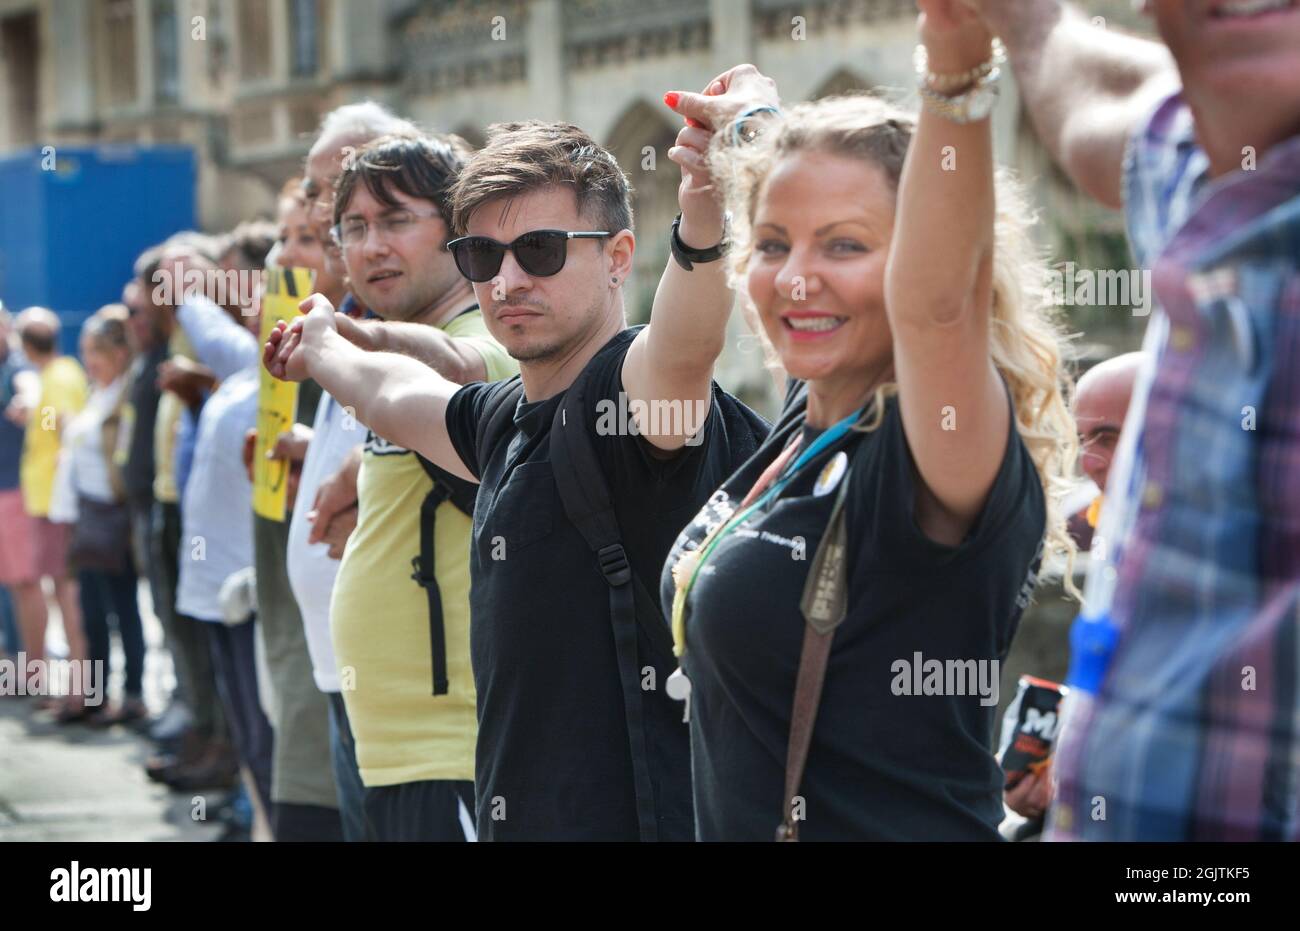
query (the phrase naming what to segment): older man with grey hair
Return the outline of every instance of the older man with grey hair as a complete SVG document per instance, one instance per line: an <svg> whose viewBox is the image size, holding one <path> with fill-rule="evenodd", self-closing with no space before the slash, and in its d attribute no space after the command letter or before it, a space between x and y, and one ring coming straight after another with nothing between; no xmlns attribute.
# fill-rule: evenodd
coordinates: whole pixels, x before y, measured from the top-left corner
<svg viewBox="0 0 1300 931"><path fill-rule="evenodd" d="M308 203L309 215L325 248L326 258L333 273L341 277L346 273L340 252L330 236L333 219L334 191L346 161L366 144L382 136L418 134L419 130L415 124L394 114L380 103L368 100L338 107L323 118L317 137L307 155L302 191Z"/></svg>

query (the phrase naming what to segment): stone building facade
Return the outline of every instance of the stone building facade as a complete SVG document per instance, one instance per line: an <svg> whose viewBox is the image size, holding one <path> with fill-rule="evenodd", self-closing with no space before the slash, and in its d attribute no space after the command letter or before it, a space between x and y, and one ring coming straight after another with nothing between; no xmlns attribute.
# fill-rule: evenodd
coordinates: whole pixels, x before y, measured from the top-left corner
<svg viewBox="0 0 1300 931"><path fill-rule="evenodd" d="M216 230L270 210L275 189L296 172L322 114L343 102L376 98L432 129L456 131L477 143L492 122L530 118L570 120L581 125L616 154L635 186L640 251L629 300L632 317L643 318L667 252L666 231L674 210L678 172L665 155L679 121L660 102L665 90L697 89L735 62L751 61L776 79L785 100L807 99L855 89L883 87L903 100L911 90L916 8L912 0L0 0L0 154L27 146L93 142L181 142L195 147L199 161L198 209L203 227ZM1111 253L1120 234L1114 216L1084 206L1045 159L1025 125L1012 85L994 115L998 154L1035 186L1037 200L1051 209L1044 243L1083 264L1089 252ZM1108 19L1107 27L1135 25L1128 0L1091 0L1082 6Z"/></svg>

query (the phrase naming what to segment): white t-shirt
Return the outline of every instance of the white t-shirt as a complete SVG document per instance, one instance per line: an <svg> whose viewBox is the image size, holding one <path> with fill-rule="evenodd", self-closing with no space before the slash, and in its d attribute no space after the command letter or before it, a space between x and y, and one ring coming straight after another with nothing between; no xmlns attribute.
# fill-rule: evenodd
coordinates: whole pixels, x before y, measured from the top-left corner
<svg viewBox="0 0 1300 931"><path fill-rule="evenodd" d="M260 378L258 367L252 366L226 379L206 402L200 415L192 470L184 491L177 612L204 621L219 622L223 619L218 597L222 583L234 572L253 565L253 527L251 503L252 488L242 460L243 435L256 424Z"/></svg>
<svg viewBox="0 0 1300 931"><path fill-rule="evenodd" d="M367 430L327 393L322 393L315 415L314 431L302 468L295 507L292 513L287 546L287 565L289 581L302 618L316 685L322 692L339 692L340 684L329 624L331 596L340 561L328 557L328 545L324 543L309 545L307 541L311 526L307 517L320 484L335 473L349 453L363 442Z"/></svg>
<svg viewBox="0 0 1300 931"><path fill-rule="evenodd" d="M116 498L110 479L108 461L103 445L103 431L105 422L118 407L127 381L124 374L107 387L94 387L85 407L64 427L48 517L54 522L75 523L78 518L78 496L83 496L102 502L112 502Z"/></svg>
<svg viewBox="0 0 1300 931"><path fill-rule="evenodd" d="M252 488L241 457L245 432L256 426L260 377L258 339L212 302L196 298L178 310L178 320L200 360L223 381L204 405L199 417L193 460L182 503L182 538L179 558L180 575L177 593L177 612L204 621L221 622L222 614L218 596L223 582L232 574L253 565Z"/></svg>

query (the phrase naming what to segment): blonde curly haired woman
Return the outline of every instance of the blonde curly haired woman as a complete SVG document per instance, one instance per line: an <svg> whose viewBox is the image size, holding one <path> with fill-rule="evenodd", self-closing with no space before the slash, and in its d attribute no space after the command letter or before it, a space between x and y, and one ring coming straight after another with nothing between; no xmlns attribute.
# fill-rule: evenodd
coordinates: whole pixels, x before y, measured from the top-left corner
<svg viewBox="0 0 1300 931"><path fill-rule="evenodd" d="M929 60L918 119L867 96L803 103L770 120L752 142L714 149L715 178L722 179L733 218L731 262L736 285L793 382L780 420L763 448L719 490L678 539L666 565L662 589L683 663L669 692L688 695L697 833L704 839L876 839L995 840L1002 815L1002 775L991 750L999 673L1045 550L1070 551L1054 497L1074 467L1075 431L1065 401L1060 337L1042 300L1043 269L1027 237L1025 209L995 173L986 97L998 77L994 39L961 4L926 1L920 29Z"/></svg>

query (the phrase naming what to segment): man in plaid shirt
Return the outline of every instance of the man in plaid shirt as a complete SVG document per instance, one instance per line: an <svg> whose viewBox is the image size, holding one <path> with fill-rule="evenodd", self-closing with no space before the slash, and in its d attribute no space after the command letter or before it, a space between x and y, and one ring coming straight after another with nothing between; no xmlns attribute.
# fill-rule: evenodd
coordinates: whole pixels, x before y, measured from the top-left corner
<svg viewBox="0 0 1300 931"><path fill-rule="evenodd" d="M1123 207L1137 265L1152 272L1157 306L1144 341L1152 362L1139 378L1108 487L1099 535L1106 551L1089 578L1085 612L1118 635L1094 695L1073 702L1056 763L1060 792L1049 822L1048 838L1095 840L1300 840L1300 232L1300 3L1295 0L1152 0L1144 4L1165 44L1116 35L1054 0L972 0L1006 44L1023 98L1042 140L1079 186L1106 204Z"/></svg>

